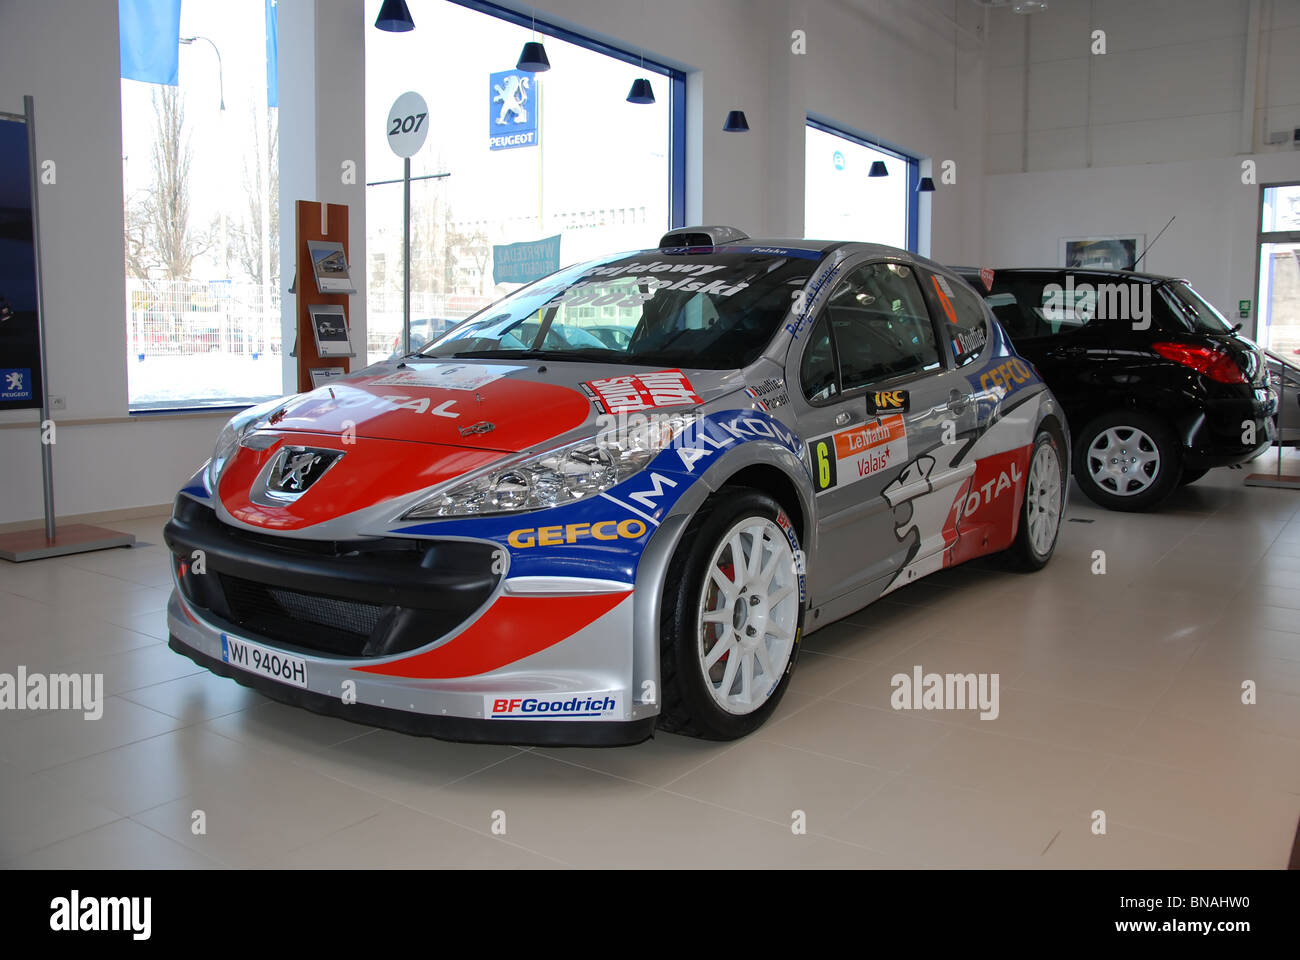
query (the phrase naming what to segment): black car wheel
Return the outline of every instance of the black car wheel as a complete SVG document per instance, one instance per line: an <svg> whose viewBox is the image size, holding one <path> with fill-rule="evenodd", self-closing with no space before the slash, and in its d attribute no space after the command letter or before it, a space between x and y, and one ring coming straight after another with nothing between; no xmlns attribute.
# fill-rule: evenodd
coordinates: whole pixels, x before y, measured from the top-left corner
<svg viewBox="0 0 1300 960"><path fill-rule="evenodd" d="M1080 431L1075 451L1075 476L1083 492L1096 503L1110 509L1129 511L1146 510L1163 500L1177 487L1182 472L1181 448L1177 439L1167 426L1156 417L1139 412L1118 410L1096 418Z"/></svg>
<svg viewBox="0 0 1300 960"><path fill-rule="evenodd" d="M661 622L661 666L663 696L658 729L715 740L733 740L754 731L775 710L788 685L796 659L803 621L802 572L797 535L779 505L765 493L749 488L723 488L704 505L688 527L670 565L665 584Z"/></svg>

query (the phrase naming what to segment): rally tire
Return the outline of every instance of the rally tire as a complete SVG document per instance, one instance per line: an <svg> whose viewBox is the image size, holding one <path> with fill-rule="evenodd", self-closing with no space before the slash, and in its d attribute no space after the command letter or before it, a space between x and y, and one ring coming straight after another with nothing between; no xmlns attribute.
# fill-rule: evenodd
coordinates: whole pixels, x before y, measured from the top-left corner
<svg viewBox="0 0 1300 960"><path fill-rule="evenodd" d="M713 652L710 642L721 648L724 639L713 639L713 631L721 631L740 642L744 624L704 622L708 614L720 614L728 602L711 578L719 560L731 557L729 544L739 526L761 533L760 562L768 548L768 559L781 564L787 548L791 562L800 555L797 535L777 502L761 491L745 487L724 487L705 502L688 526L670 564L665 581L660 628L662 700L657 729L712 740L731 740L745 736L762 725L777 707L788 686L797 658L804 614L802 567L792 562L790 579L770 596L775 596L794 582L793 596L788 593L771 607L774 646L784 649L776 634L787 637L788 654L769 658L770 677L751 656L751 683L762 702L743 713L744 706L722 708L728 697L722 686L743 690L743 666L728 668L725 664L735 646L709 668L705 662ZM741 554L748 543L751 558L758 535L741 534ZM741 608L736 617L747 616L741 587L734 601ZM765 612L760 643L766 643L768 616ZM721 597L722 609L708 609ZM746 654L742 653L733 659L743 665ZM775 529L786 546L779 549ZM723 679L714 679L712 675L721 669ZM738 584L743 574L733 572Z"/></svg>
<svg viewBox="0 0 1300 960"><path fill-rule="evenodd" d="M1046 428L1040 428L1031 451L1026 470L1025 492L1018 520L1017 536L1004 556L1012 568L1027 571L1038 571L1048 563L1058 542L1067 496L1068 473L1066 456L1056 436Z"/></svg>
<svg viewBox="0 0 1300 960"><path fill-rule="evenodd" d="M1154 507L1177 489L1182 472L1182 449L1177 437L1162 419L1138 411L1116 410L1095 418L1079 432L1074 453L1074 475L1083 493L1100 506L1119 511L1142 511Z"/></svg>

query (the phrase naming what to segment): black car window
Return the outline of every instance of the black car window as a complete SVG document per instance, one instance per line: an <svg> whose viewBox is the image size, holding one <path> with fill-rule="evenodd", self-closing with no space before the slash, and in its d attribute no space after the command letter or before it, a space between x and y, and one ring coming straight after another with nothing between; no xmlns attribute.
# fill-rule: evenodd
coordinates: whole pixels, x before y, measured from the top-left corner
<svg viewBox="0 0 1300 960"><path fill-rule="evenodd" d="M1175 322L1186 331L1196 333L1227 333L1233 328L1220 313L1183 281L1159 284L1158 290L1161 299L1167 307Z"/></svg>
<svg viewBox="0 0 1300 960"><path fill-rule="evenodd" d="M929 278L933 293L941 307L948 326L948 336L956 366L962 366L977 359L987 341L988 327L980 297L961 283L953 283L940 274L930 273Z"/></svg>
<svg viewBox="0 0 1300 960"><path fill-rule="evenodd" d="M1097 298L1087 288L1076 290L1062 283L1059 275L1023 277L1009 277L1004 273L995 276L993 288L984 298L1001 325L1014 340L1060 336L1079 330L1094 318Z"/></svg>
<svg viewBox="0 0 1300 960"><path fill-rule="evenodd" d="M805 397L811 402L816 403L832 399L838 392L835 359L827 321L824 315L814 326L801 361L800 378Z"/></svg>
<svg viewBox="0 0 1300 960"><path fill-rule="evenodd" d="M841 390L847 391L897 377L939 369L940 363L934 328L912 269L909 265L880 261L864 265L851 272L830 295L824 315L828 321L839 365Z"/></svg>

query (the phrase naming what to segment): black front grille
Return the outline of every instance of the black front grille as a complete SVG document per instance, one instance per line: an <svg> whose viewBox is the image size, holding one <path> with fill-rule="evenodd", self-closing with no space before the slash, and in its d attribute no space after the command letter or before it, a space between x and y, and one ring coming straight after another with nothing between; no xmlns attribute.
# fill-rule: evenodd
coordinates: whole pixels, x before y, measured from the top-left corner
<svg viewBox="0 0 1300 960"><path fill-rule="evenodd" d="M447 635L487 602L499 583L501 574L493 571L496 546L488 542L395 538L372 538L349 541L309 541L242 531L221 523L211 509L182 496L163 534L175 557L181 591L193 606L256 637L302 649L340 657L383 657L415 649ZM190 561L197 550L204 555L204 570L196 571Z"/></svg>
<svg viewBox="0 0 1300 960"><path fill-rule="evenodd" d="M232 620L241 627L259 635L280 639L306 648L348 656L360 656L384 615L384 607L378 604L335 598L272 586L221 574L220 580Z"/></svg>

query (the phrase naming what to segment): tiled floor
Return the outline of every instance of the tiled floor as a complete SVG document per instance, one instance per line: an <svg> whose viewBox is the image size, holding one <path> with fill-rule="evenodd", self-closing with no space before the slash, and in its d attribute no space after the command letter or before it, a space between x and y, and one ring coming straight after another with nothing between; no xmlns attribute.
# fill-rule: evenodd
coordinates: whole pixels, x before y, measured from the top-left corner
<svg viewBox="0 0 1300 960"><path fill-rule="evenodd" d="M116 524L142 539L137 548L0 567L0 670L103 672L107 699L101 720L65 712L0 712L0 865L9 867L432 866L962 866L1283 867L1300 817L1300 493L1242 487L1243 473L1218 469L1150 516L1109 513L1074 495L1059 550L1047 570L1027 576L969 567L946 571L809 638L790 690L772 722L743 742L717 745L664 734L642 746L604 750L522 749L451 744L380 731L282 706L198 668L165 648L166 554L160 543L161 518ZM894 711L890 677L918 665L928 672L998 673L1001 714L990 721L969 712ZM1257 704L1241 704L1246 680L1257 685ZM1096 811L1105 812L1105 835L1093 834ZM1092 573L1098 549L1105 552L1105 575ZM807 833L791 830L801 810Z"/></svg>

